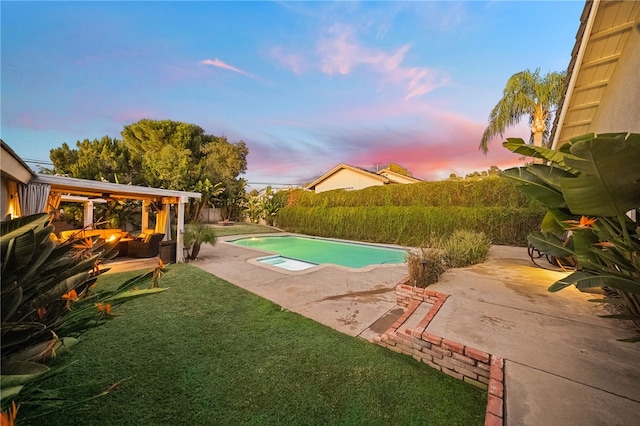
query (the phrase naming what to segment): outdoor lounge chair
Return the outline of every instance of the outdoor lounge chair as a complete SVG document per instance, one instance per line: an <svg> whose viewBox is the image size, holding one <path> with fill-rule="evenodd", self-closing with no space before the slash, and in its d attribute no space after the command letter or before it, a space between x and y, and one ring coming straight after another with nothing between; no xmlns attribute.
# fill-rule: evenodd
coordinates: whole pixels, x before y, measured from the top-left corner
<svg viewBox="0 0 640 426"><path fill-rule="evenodd" d="M144 258L158 256L159 252L159 245L164 236L164 233L155 233L148 236L142 241L138 240L133 240L128 243L128 253L129 257Z"/></svg>

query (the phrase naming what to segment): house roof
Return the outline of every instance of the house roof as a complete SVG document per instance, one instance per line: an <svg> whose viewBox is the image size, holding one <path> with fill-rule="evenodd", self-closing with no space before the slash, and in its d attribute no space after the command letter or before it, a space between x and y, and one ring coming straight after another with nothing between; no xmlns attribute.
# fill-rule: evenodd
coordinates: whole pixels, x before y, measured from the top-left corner
<svg viewBox="0 0 640 426"><path fill-rule="evenodd" d="M383 176L378 175L361 168L352 166L344 163L340 163L332 169L321 176L309 184L304 187L308 190L313 190L315 187L317 185L324 181L336 173L341 170L350 170L371 177L380 181L384 183L388 183L388 179Z"/></svg>
<svg viewBox="0 0 640 426"><path fill-rule="evenodd" d="M394 172L386 168L381 170L377 173L372 172L362 168L349 165L344 163L340 163L332 169L321 176L309 184L305 186L305 189L312 190L319 184L329 178L340 170L350 170L367 176L377 180L385 184L394 183L398 183L398 179L395 177L401 177L404 179L414 180L416 182L420 182L420 180L415 178Z"/></svg>
<svg viewBox="0 0 640 426"><path fill-rule="evenodd" d="M567 142L573 137L589 132L591 123L618 63L625 45L640 15L640 1L608 1L594 0L586 2L581 18L581 23L576 36L576 41L568 69L563 96L556 116L551 137L553 149Z"/></svg>
<svg viewBox="0 0 640 426"><path fill-rule="evenodd" d="M403 181L407 180L416 183L422 182L423 181L414 177L395 172L388 168L384 168L377 173L388 178L391 183L397 182L401 180Z"/></svg>
<svg viewBox="0 0 640 426"><path fill-rule="evenodd" d="M179 198L183 198L184 203L189 198L201 199L201 193L162 189L141 186L117 184L113 183L81 179L52 175L36 174L31 182L41 183L50 185L52 191L75 195L82 195L92 197L105 197L127 199L155 199L164 197Z"/></svg>
<svg viewBox="0 0 640 426"><path fill-rule="evenodd" d="M1 151L1 167L0 167L2 174L10 177L25 184L29 182L36 174L2 139L0 139Z"/></svg>

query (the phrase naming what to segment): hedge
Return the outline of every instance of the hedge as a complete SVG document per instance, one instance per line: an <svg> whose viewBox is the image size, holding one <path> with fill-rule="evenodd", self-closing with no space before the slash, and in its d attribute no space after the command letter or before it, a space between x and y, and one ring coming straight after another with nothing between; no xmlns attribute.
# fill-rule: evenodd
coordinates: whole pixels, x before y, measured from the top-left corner
<svg viewBox="0 0 640 426"><path fill-rule="evenodd" d="M291 191L289 197L289 206L304 207L344 207L375 206L427 206L524 208L544 208L538 202L522 193L513 181L497 177L477 180L443 181L377 186L370 187L355 191L338 190L328 191L317 194L309 191L297 190Z"/></svg>
<svg viewBox="0 0 640 426"><path fill-rule="evenodd" d="M526 246L526 236L533 230L538 229L544 214L544 209L530 207L526 208L437 206L371 206L349 207L310 207L290 206L279 210L275 225L290 232L351 240L397 244L405 246L418 247L426 245L432 236L446 236L458 229L484 232L491 240L492 244ZM348 194L353 194L360 191L352 191ZM414 185L397 185L410 187Z"/></svg>

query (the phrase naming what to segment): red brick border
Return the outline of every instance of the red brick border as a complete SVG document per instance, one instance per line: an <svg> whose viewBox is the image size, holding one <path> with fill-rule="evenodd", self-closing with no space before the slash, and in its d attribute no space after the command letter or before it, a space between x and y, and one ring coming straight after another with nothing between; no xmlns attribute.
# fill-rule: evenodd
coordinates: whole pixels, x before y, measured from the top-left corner
<svg viewBox="0 0 640 426"><path fill-rule="evenodd" d="M406 354L446 374L488 391L485 426L502 426L504 422L504 384L504 362L502 358L472 347L427 332L426 329L449 295L407 285L408 278L397 284L396 289L397 304L406 308L400 318L383 334L373 338L373 342L397 352ZM398 330L422 303L428 303L432 307L415 329Z"/></svg>

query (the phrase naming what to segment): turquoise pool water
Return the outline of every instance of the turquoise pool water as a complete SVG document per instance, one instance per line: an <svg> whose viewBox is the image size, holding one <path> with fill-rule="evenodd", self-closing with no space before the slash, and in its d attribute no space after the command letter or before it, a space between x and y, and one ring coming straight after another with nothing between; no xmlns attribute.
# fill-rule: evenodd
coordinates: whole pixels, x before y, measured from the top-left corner
<svg viewBox="0 0 640 426"><path fill-rule="evenodd" d="M277 253L281 256L292 259L313 264L333 264L353 268L359 268L371 265L382 264L399 264L405 262L405 250L375 246L366 244L335 241L308 237L288 236L268 236L264 237L251 237L234 240L233 243L244 246Z"/></svg>

